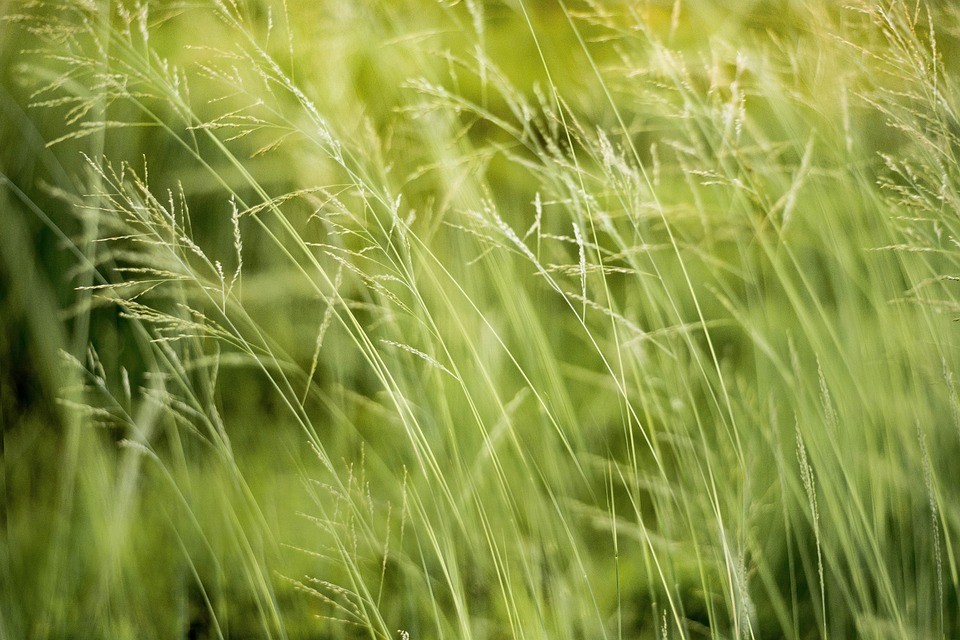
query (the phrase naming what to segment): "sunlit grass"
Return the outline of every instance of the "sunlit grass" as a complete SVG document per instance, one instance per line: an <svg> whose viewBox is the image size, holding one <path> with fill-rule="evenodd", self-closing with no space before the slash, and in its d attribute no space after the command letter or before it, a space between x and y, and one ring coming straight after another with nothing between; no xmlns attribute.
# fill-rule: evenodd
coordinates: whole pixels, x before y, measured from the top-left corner
<svg viewBox="0 0 960 640"><path fill-rule="evenodd" d="M436 3L297 3L290 1L149 6L126 2L20 7L7 17L40 50L16 55L32 113L58 113L65 121L30 153L63 161L69 182L29 182L5 173L6 195L19 213L3 227L22 234L20 219L50 220L74 266L65 276L59 349L56 422L33 457L47 474L34 495L12 451L27 451L32 421L5 427L4 611L0 633L29 637L724 638L951 637L960 623L954 537L960 414L956 385L953 212L957 201L957 95L947 63L960 23L956 10L920 5L789 3L782 14L763 1L724 11L709 3Z"/></svg>

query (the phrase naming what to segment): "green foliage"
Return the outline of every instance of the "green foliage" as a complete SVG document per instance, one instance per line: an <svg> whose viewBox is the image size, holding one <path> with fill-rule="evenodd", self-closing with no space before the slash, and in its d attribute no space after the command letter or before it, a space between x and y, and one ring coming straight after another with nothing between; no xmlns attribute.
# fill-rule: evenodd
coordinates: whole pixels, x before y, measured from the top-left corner
<svg viewBox="0 0 960 640"><path fill-rule="evenodd" d="M3 140L17 140L20 157L3 150L2 375L3 478L0 637L583 638L954 637L960 628L956 544L960 434L955 327L958 95L950 62L960 31L960 11L933 3L749 2L726 10L710 2L326 2L210 0L198 3L95 1L3 5Z"/></svg>

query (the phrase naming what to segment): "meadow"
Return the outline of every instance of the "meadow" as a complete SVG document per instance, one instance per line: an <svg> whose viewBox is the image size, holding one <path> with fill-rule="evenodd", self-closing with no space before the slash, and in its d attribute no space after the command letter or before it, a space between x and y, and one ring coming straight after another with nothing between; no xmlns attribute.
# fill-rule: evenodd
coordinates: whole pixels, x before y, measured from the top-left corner
<svg viewBox="0 0 960 640"><path fill-rule="evenodd" d="M0 0L0 638L567 639L951 638L960 635L960 340L960 7L932 0L748 0Z"/></svg>

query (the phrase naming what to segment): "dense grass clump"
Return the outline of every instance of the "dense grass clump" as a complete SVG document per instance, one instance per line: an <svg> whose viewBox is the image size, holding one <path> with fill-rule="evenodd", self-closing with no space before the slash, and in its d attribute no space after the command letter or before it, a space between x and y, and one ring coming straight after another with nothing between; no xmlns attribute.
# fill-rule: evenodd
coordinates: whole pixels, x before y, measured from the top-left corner
<svg viewBox="0 0 960 640"><path fill-rule="evenodd" d="M3 87L0 244L2 487L0 637L205 638L949 638L960 633L956 536L960 520L957 297L960 190L960 91L955 84L960 10L936 2L747 2L485 2L206 0L191 3L93 0L0 4Z"/></svg>

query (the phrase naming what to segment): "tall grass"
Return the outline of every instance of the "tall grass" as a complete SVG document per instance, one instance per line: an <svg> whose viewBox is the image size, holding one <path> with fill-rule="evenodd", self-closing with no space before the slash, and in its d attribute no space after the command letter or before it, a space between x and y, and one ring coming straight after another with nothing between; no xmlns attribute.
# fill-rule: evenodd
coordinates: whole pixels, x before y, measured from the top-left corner
<svg viewBox="0 0 960 640"><path fill-rule="evenodd" d="M960 441L954 313L957 95L948 63L960 25L958 11L930 3L753 3L726 10L709 3L311 3L209 1L198 5L127 2L31 5L8 11L8 25L40 43L17 55L34 113L59 113L66 121L36 156L67 158L69 178L55 187L7 179L6 197L18 203L8 229L60 202L74 217L53 219L74 259L64 323L75 340L59 340L59 423L43 496L15 498L27 485L5 447L4 612L0 634L29 637L582 638L952 637L960 624L954 532L960 516L954 460ZM4 430L4 442L27 447L23 426Z"/></svg>

